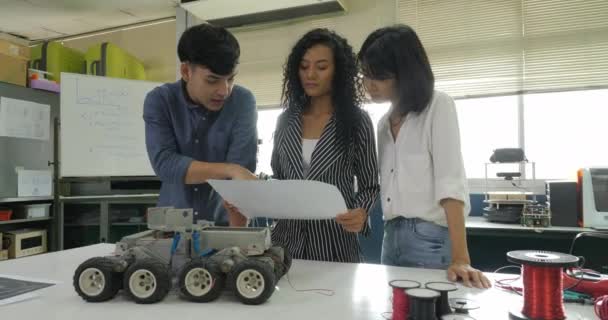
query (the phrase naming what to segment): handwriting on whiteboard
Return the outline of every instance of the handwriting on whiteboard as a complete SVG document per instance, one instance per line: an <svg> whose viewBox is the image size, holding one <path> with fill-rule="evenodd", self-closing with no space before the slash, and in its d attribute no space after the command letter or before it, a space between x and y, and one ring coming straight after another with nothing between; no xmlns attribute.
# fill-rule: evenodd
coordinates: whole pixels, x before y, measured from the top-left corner
<svg viewBox="0 0 608 320"><path fill-rule="evenodd" d="M99 88L88 88L79 84L79 79L76 79L76 103L78 104L99 106L120 107L124 108L129 106L129 92L124 88L115 88L111 89Z"/></svg>

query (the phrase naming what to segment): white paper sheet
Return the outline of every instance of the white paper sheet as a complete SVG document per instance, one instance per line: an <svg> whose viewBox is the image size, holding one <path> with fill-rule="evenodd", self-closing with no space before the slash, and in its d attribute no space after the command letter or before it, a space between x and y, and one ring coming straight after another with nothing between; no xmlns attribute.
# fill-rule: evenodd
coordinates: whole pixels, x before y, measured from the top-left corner
<svg viewBox="0 0 608 320"><path fill-rule="evenodd" d="M41 140L49 140L50 134L50 106L24 100L13 99L4 97L0 97L0 136L4 136L20 138L27 138Z"/></svg>
<svg viewBox="0 0 608 320"><path fill-rule="evenodd" d="M261 217L279 219L332 219L341 213L345 213L347 209L344 199L336 186L316 181L300 180L270 180L266 181L258 180L242 181L234 180L209 180L208 182L224 199L238 208L243 214L249 218Z"/></svg>
<svg viewBox="0 0 608 320"><path fill-rule="evenodd" d="M47 196L51 196L52 192L52 172L49 170L17 170L18 178L18 197L26 197Z"/></svg>

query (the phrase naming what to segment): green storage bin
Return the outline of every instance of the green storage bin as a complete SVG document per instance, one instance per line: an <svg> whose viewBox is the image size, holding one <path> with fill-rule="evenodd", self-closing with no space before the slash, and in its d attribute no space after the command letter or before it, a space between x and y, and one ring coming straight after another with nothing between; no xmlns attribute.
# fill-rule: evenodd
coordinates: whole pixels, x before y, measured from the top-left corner
<svg viewBox="0 0 608 320"><path fill-rule="evenodd" d="M31 53L30 68L45 71L51 73L51 75L46 75L48 80L60 81L61 72L78 73L85 73L85 63L84 54L74 49L63 46L60 42L45 42L32 48Z"/></svg>
<svg viewBox="0 0 608 320"><path fill-rule="evenodd" d="M103 42L88 49L85 55L86 65L87 66L86 73L92 75L139 80L146 80L145 68L142 63L137 59L116 45L107 42Z"/></svg>

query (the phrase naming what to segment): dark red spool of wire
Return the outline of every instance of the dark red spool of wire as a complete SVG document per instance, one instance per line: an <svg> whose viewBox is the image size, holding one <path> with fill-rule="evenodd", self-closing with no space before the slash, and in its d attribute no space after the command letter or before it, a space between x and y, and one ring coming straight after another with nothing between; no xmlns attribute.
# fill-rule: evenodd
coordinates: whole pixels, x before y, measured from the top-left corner
<svg viewBox="0 0 608 320"><path fill-rule="evenodd" d="M516 310L511 310L510 315L511 319L526 320L531 319L554 320L561 320L566 318L563 303L563 287L562 268L567 267L573 267L578 265L579 259L574 256L562 253L543 251L512 251L507 254L507 258L510 262L517 263L522 265L523 288L523 295L524 303L523 308Z"/></svg>
<svg viewBox="0 0 608 320"><path fill-rule="evenodd" d="M608 320L608 295L606 295L596 299L594 309L595 307L595 312L598 317L602 320Z"/></svg>
<svg viewBox="0 0 608 320"><path fill-rule="evenodd" d="M388 283L392 287L393 293L393 300L392 298L393 305L392 320L406 320L408 316L409 310L409 297L405 294L405 290L409 289L418 288L422 285L418 282L409 280L393 280Z"/></svg>

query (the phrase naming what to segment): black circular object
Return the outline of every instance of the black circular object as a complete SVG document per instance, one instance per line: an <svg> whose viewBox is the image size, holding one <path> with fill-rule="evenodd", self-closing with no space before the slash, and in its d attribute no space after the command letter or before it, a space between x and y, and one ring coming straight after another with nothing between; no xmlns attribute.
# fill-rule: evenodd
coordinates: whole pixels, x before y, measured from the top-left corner
<svg viewBox="0 0 608 320"><path fill-rule="evenodd" d="M415 299L424 300L432 300L437 299L440 295L440 293L433 290L422 288L412 288L414 289L410 289L406 290L406 294L410 297Z"/></svg>
<svg viewBox="0 0 608 320"><path fill-rule="evenodd" d="M433 290L422 288L415 288L406 290L406 294L408 295L410 302L408 318L410 320L437 320L436 311L436 305L435 303L440 294L439 292Z"/></svg>
<svg viewBox="0 0 608 320"><path fill-rule="evenodd" d="M449 299L449 303L456 313L461 314L466 314L470 310L478 309L480 307L479 306L475 301L467 299L461 298L451 298L453 299Z"/></svg>
<svg viewBox="0 0 608 320"><path fill-rule="evenodd" d="M398 280L393 280L389 282L389 285L393 288L398 288L406 290L409 289L418 288L422 285L420 283L416 281L408 280L396 279Z"/></svg>
<svg viewBox="0 0 608 320"><path fill-rule="evenodd" d="M557 252L534 250L520 250L516 251L507 252L507 260L511 262L525 265L540 266L567 267L574 267L579 265L579 258L571 255Z"/></svg>
<svg viewBox="0 0 608 320"><path fill-rule="evenodd" d="M456 285L452 283L448 282L430 282L425 284L425 288L439 292L440 296L436 304L436 314L438 318L444 315L453 313L448 300L448 292L454 291L458 289Z"/></svg>
<svg viewBox="0 0 608 320"><path fill-rule="evenodd" d="M453 283L449 282L429 282L425 284L425 288L440 292L448 292L455 291L459 288Z"/></svg>
<svg viewBox="0 0 608 320"><path fill-rule="evenodd" d="M441 320L476 320L472 317L467 315L459 314L448 314L441 317Z"/></svg>

